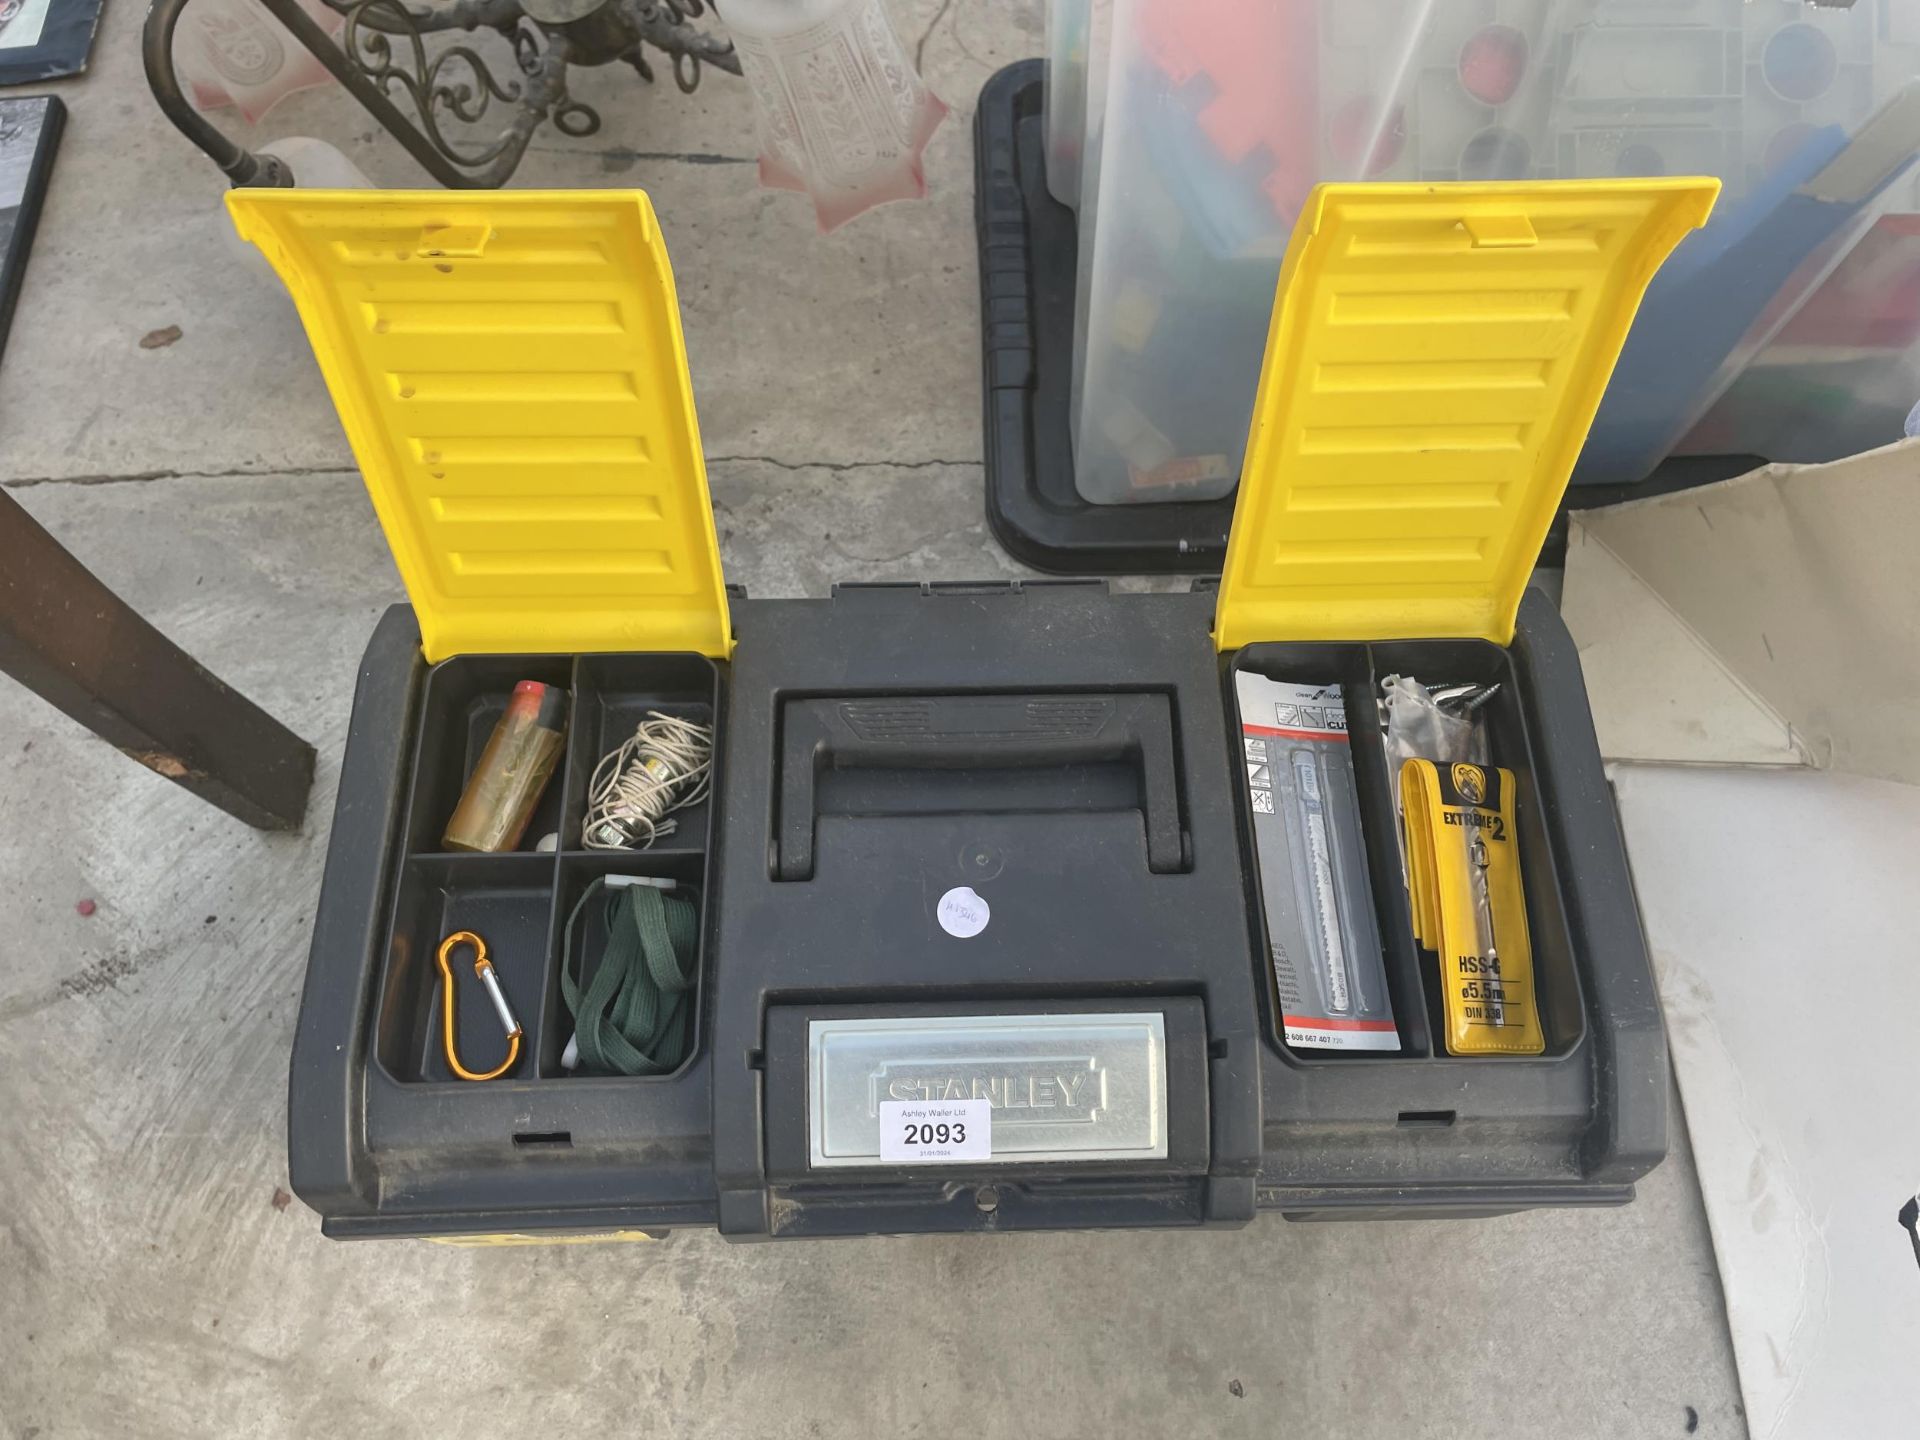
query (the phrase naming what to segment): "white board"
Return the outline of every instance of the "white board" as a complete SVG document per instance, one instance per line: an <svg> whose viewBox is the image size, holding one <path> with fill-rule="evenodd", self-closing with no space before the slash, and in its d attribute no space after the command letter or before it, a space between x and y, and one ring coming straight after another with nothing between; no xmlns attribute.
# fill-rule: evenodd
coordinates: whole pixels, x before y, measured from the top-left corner
<svg viewBox="0 0 1920 1440"><path fill-rule="evenodd" d="M1920 1265L1896 1213L1920 1186L1920 932L1912 902L1920 869L1920 788L1872 778L1805 771L1617 765L1614 775L1634 876L1662 990L1678 1079L1725 1291L1749 1427L1757 1440L1907 1440L1920 1431Z"/></svg>

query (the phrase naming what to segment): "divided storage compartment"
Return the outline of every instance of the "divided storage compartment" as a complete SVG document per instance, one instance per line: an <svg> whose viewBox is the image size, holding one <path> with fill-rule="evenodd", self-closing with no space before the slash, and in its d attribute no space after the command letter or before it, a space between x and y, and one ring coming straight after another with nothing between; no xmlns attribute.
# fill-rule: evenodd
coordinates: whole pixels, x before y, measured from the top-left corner
<svg viewBox="0 0 1920 1440"><path fill-rule="evenodd" d="M435 956L446 935L469 929L484 939L499 982L526 1032L516 1066L498 1081L581 1081L560 1066L573 1025L560 985L565 924L594 878L627 875L671 879L701 906L702 951L697 970L704 983L710 798L675 813L677 829L647 850L587 850L581 844L590 775L602 756L620 746L650 710L711 724L717 708L719 669L701 655L634 655L456 657L428 669L411 755L410 807L402 832L411 843L394 883L377 1017L375 1056L388 1076L403 1084L446 1083L459 1092L488 1088L457 1080L448 1065L442 1037L443 984ZM441 852L438 838L516 682L531 679L565 687L570 693L566 747L517 852L502 854ZM457 998L456 1034L465 1065L490 1071L507 1053L501 1023L473 970L471 950L463 946L451 957ZM707 987L700 982L692 995L694 1041L686 1063L670 1076L600 1077L620 1084L669 1082L692 1066L700 1051ZM580 917L579 947L587 958L600 955L607 934L597 902ZM535 853L539 837L558 830L565 843L557 853Z"/></svg>
<svg viewBox="0 0 1920 1440"><path fill-rule="evenodd" d="M336 1235L624 1231L694 1223L745 1236L1245 1223L1256 1213L1467 1213L1620 1201L1664 1151L1667 1050L1572 642L1548 604L1519 595L1648 275L1710 208L1713 186L1673 180L1531 191L1386 187L1321 190L1274 336L1220 593L1113 595L1101 583L845 586L827 600L732 600L724 586L671 283L652 208L640 194L234 193L228 203L291 283L416 608L389 612L370 644L357 693L291 1071L289 1148L292 1183ZM1493 717L1501 762L1521 775L1520 837L1549 1043L1542 1057L1451 1059L1436 1054L1425 978L1411 948L1381 756L1360 747L1370 863L1406 1053L1324 1064L1280 1044L1253 891L1241 753L1219 652L1348 682L1350 707L1369 705L1379 673L1511 682ZM673 877L702 902L691 1056L675 1074L631 1079L567 1076L560 967L566 918L598 876ZM649 708L716 722L714 795L654 850L623 855L584 848L590 774ZM568 688L567 752L516 854L443 854L439 836L511 688L525 678ZM437 948L456 925L483 937L526 1034L515 1070L486 1084L446 1078ZM886 1157L882 1100L983 1104L1026 1143L944 1156ZM414 402L421 366L474 375L554 373L602 379L562 406L540 385ZM456 1032L471 1066L499 1059L500 1029L463 953ZM1477 644L1260 647L1273 635L1514 634L1510 651ZM1388 414L1377 402L1412 365L1424 379ZM877 1067L864 1045L881 1032L907 1038ZM459 327L383 322L457 313ZM569 343L528 348L543 325ZM572 334L586 308L609 322ZM1459 351L1434 354L1437 322Z"/></svg>
<svg viewBox="0 0 1920 1440"><path fill-rule="evenodd" d="M1479 1058L1448 1056L1442 1036L1440 977L1434 957L1415 945L1398 835L1400 826L1377 704L1382 678L1409 675L1431 688L1455 684L1498 684L1499 690L1478 714L1487 731L1493 765L1512 771L1517 787L1515 820L1546 1059L1568 1055L1585 1034L1585 1013L1572 934L1562 900L1561 878L1544 822L1534 749L1522 700L1521 680L1509 652L1485 641L1444 640L1378 643L1272 643L1249 646L1236 654L1225 675L1226 701L1236 735L1242 722L1234 690L1234 675L1243 670L1294 683L1339 684L1345 705L1357 796L1387 980L1401 1040L1399 1052L1344 1051L1285 1045L1256 864L1246 867L1256 953L1264 960L1267 1021L1273 1038L1300 1061L1344 1064L1429 1059L1477 1065ZM1242 833L1251 856L1255 842L1244 786L1237 793ZM1495 1064L1525 1063L1526 1057L1497 1057Z"/></svg>
<svg viewBox="0 0 1920 1440"><path fill-rule="evenodd" d="M1403 1048L1400 1052L1324 1053L1288 1047L1280 1038L1260 895L1250 875L1246 901L1264 1008L1262 1205L1297 1219L1447 1214L1466 1218L1543 1204L1616 1204L1632 1198L1632 1184L1666 1153L1666 1038L1613 805L1594 733L1574 644L1550 601L1528 591L1510 647L1462 641L1247 646L1224 667L1225 722L1237 738L1241 722L1230 689L1236 666L1295 680L1340 681L1345 695L1373 889ZM1381 675L1407 673L1428 684L1501 682L1487 718L1494 761L1515 773L1518 835L1545 1048L1539 1056L1454 1057L1439 1039L1436 962L1415 950L1374 699ZM1237 808L1244 844L1253 843L1243 781Z"/></svg>
<svg viewBox="0 0 1920 1440"><path fill-rule="evenodd" d="M589 781L599 761L633 735L636 727L652 712L711 725L718 671L712 661L697 654L611 654L581 657L573 671L575 722L565 767L567 800L561 848L583 850ZM648 853L705 851L711 802L704 801L674 813L675 833L659 839Z"/></svg>
<svg viewBox="0 0 1920 1440"><path fill-rule="evenodd" d="M1220 664L1205 643L1213 595L1113 596L1097 584L847 589L828 602L741 602L733 666L683 656L483 657L424 666L409 615L395 610L374 637L356 704L294 1064L290 1153L295 1187L337 1236L627 1230L698 1224L741 1235L1239 1223L1259 1207L1295 1217L1473 1215L1538 1206L1622 1203L1665 1150L1666 1051L1657 1002L1572 644L1549 603L1530 595L1510 649L1474 642L1252 645ZM774 1025L778 1016L1081 1012L1104 1009L1191 1016L1204 1033L1204 1078L1172 1068L1167 1158L1143 1166L1088 1162L929 1171L809 1171L800 1040ZM1437 1052L1425 964L1413 951L1371 703L1379 675L1511 685L1489 717L1495 753L1520 782L1519 822L1547 1052L1539 1057L1455 1058ZM1290 1051L1279 1039L1237 742L1234 668L1345 685L1367 844L1403 1050L1367 1056ZM525 676L563 677L573 693L562 811L576 836L590 762L648 707L720 717L718 799L655 851L472 855L401 849L430 817L407 813L442 717L468 758L470 709ZM673 1076L570 1078L558 1066L571 1027L558 987L561 926L588 884L610 872L666 876L700 888L702 933L693 1054ZM777 778L793 764L791 727L834 693L849 700L830 715L938 733L1002 731L999 696L1031 695L1030 724L1060 725L1054 702L1139 711L1141 736L1173 736L1172 795L1152 779L1161 760L1033 742L1003 771L966 746L955 769L916 734L889 766L870 735L823 733L815 788L783 818ZM450 1080L441 1054L437 944L463 925L485 936L528 1037L514 1073L483 1085ZM500 1028L468 965L458 984L462 1054L478 1069L500 1059ZM992 904L990 925L974 939L942 934L928 907L962 883ZM803 810L814 834L811 876L781 879L775 836ZM1178 832L1164 868L1151 858L1163 814Z"/></svg>
<svg viewBox="0 0 1920 1440"><path fill-rule="evenodd" d="M506 1078L528 1078L532 1073L532 1039L546 1023L538 1000L545 986L555 866L550 855L423 856L406 860L397 886L379 1018L378 1058L390 1076L405 1082L459 1082L449 1067L442 1040L443 984L435 956L445 936L469 930L483 939L501 987L527 1032L518 1060ZM449 957L456 978L456 1033L463 1063L479 1072L491 1071L506 1055L507 1041L486 990L474 973L471 947L461 946Z"/></svg>
<svg viewBox="0 0 1920 1440"><path fill-rule="evenodd" d="M568 688L571 668L566 656L472 656L432 668L414 743L406 849L411 853L443 853L442 835L518 682L533 681ZM551 780L541 795L516 849L533 853L541 836L559 829L563 787Z"/></svg>
<svg viewBox="0 0 1920 1440"><path fill-rule="evenodd" d="M675 880L678 894L692 898L701 908L702 955L698 963L700 982L687 1002L693 1007L692 1044L682 1065L667 1076L612 1077L623 1080L664 1080L685 1072L699 1055L707 999L705 943L707 858L704 851L658 845L642 852L600 851L564 857L560 863L546 974L545 1013L557 1021L543 1027L537 1048L541 1076L572 1078L560 1062L573 1026L560 985L566 927L593 880L603 877L638 876ZM606 917L600 897L587 903L576 925L574 947L583 983L591 979L594 958L603 953L607 937Z"/></svg>

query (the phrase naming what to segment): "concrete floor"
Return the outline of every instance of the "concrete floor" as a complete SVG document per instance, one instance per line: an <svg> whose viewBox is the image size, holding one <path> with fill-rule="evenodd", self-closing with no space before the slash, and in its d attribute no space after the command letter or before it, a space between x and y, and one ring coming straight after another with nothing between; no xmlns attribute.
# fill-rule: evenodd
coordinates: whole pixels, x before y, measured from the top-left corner
<svg viewBox="0 0 1920 1440"><path fill-rule="evenodd" d="M74 111L0 380L0 480L48 527L165 631L320 747L320 773L304 835L256 835L140 770L13 685L0 689L0 1437L610 1434L1100 1436L1122 1433L1373 1435L1737 1436L1744 1433L1716 1273L1684 1134L1630 1209L1469 1223L1288 1226L1274 1219L1235 1234L1072 1235L736 1247L690 1232L653 1246L471 1251L414 1243L335 1245L284 1191L286 1063L357 655L398 584L306 345L280 287L230 245L218 174L158 119L139 76L137 6L112 0L89 78L58 87ZM653 193L674 252L729 578L765 595L819 595L835 578L973 578L1017 573L982 526L969 121L978 87L997 66L1040 48L1040 0L893 0L894 14L954 113L928 154L931 201L879 211L822 240L802 199L756 189L745 91L713 76L694 99L590 74L608 130L578 145L553 137L521 168L521 184L639 184ZM296 99L267 129L328 135L386 184L419 183L401 153L327 94ZM172 323L185 333L171 349L139 350L140 335Z"/></svg>

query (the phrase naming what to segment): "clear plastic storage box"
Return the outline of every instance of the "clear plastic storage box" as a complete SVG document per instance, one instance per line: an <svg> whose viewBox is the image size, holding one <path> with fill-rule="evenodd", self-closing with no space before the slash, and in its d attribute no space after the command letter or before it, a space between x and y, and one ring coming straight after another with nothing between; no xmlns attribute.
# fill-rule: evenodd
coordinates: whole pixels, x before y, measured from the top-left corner
<svg viewBox="0 0 1920 1440"><path fill-rule="evenodd" d="M1920 381L1920 221L1910 164L1920 145L1920 0L1108 0L1053 0L1050 22L1049 187L1078 211L1080 255L1073 407L1076 484L1087 500L1106 503L1209 499L1237 484L1280 258L1303 199L1318 180L1443 181L1712 174L1726 185L1721 209L1656 280L1575 476L1577 483L1635 483L1676 448L1818 460L1898 438ZM1433 443L1471 449L1477 430L1463 425Z"/></svg>
<svg viewBox="0 0 1920 1440"><path fill-rule="evenodd" d="M1080 191L1086 127L1089 42L1093 8L1092 0L1056 0L1048 6L1047 25L1048 82L1044 97L1044 122L1048 160L1048 188L1055 197L1068 205L1076 204Z"/></svg>

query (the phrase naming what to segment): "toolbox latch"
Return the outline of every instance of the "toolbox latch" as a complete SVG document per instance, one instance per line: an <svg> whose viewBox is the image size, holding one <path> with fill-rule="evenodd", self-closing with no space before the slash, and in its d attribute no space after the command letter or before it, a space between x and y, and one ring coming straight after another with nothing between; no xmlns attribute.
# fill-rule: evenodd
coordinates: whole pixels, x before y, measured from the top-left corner
<svg viewBox="0 0 1920 1440"><path fill-rule="evenodd" d="M1508 213L1491 212L1483 214L1470 214L1464 217L1462 223L1477 248L1505 248L1530 247L1537 243L1538 237L1528 217L1520 212Z"/></svg>
<svg viewBox="0 0 1920 1440"><path fill-rule="evenodd" d="M417 253L426 258L476 258L482 255L492 234L492 225L482 223L430 225L423 229Z"/></svg>

